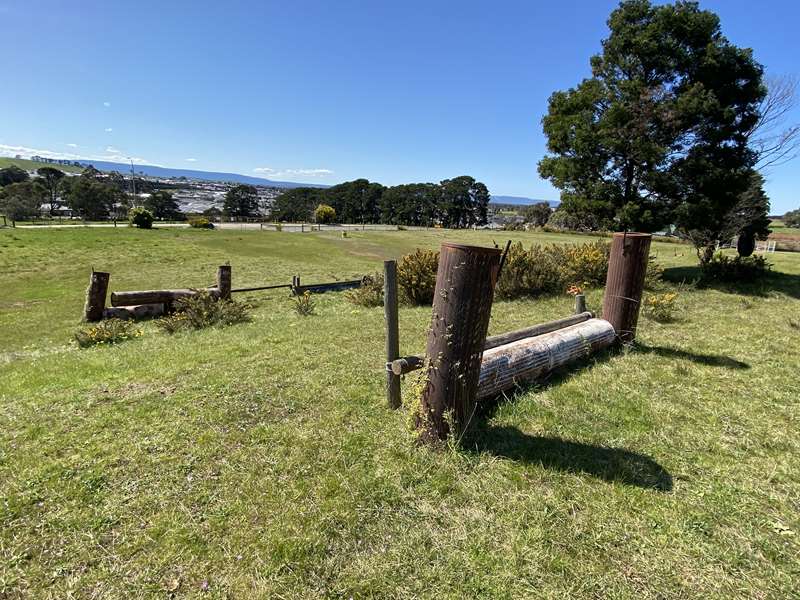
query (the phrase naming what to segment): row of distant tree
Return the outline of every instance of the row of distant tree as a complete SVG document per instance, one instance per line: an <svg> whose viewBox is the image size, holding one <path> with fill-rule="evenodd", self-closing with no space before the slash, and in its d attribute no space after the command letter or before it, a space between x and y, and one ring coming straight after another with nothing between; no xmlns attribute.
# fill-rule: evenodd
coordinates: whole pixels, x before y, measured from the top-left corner
<svg viewBox="0 0 800 600"><path fill-rule="evenodd" d="M24 170L12 165L0 170L0 211L13 221L40 217L43 205L51 217L62 214L63 209L68 208L73 214L87 220L124 219L131 205L131 195L127 191L132 183L116 172L104 175L92 167L87 167L80 176L71 177L55 167L40 167L33 178ZM139 192L151 192L143 204L157 219L175 219L182 217L177 203L169 192L154 190L147 180L137 180L133 182Z"/></svg>
<svg viewBox="0 0 800 600"><path fill-rule="evenodd" d="M468 176L462 176L435 183L414 183L387 187L363 178L322 189L301 187L287 190L275 199L271 216L276 221L307 221L312 219L318 206L329 206L334 210L336 221L346 223L376 223L402 225L431 226L437 224L451 228L465 228L486 223L490 195L486 185Z"/></svg>

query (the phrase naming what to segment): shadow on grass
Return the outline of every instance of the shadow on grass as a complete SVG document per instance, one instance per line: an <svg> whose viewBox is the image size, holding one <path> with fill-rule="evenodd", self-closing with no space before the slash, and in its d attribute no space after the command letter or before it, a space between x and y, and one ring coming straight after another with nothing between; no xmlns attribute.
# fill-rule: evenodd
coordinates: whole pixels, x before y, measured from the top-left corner
<svg viewBox="0 0 800 600"><path fill-rule="evenodd" d="M539 391L560 385L580 372L597 364L608 360L620 352L608 348L589 358L559 369L549 374L547 378L533 383L522 385L509 394L480 402L472 424L462 441L462 447L467 451L483 452L517 461L524 464L537 464L546 468L566 472L587 474L608 481L666 492L671 490L673 486L671 474L650 457L620 448L605 447L557 438L527 435L516 427L491 425L490 420L501 403L513 401L516 395L534 390Z"/></svg>
<svg viewBox="0 0 800 600"><path fill-rule="evenodd" d="M701 354L673 348L657 346L648 346L643 344L637 343L634 347L633 353L652 354L665 358L670 358L685 359L702 365L726 368L731 369L750 369L750 364L738 360L728 356L718 355Z"/></svg>
<svg viewBox="0 0 800 600"><path fill-rule="evenodd" d="M703 279L703 273L699 265L692 266L670 267L665 269L663 275L664 281L675 283L688 283L697 282L698 288L713 289L727 293L764 297L773 292L781 293L793 298L800 298L800 275L789 274L773 270L760 281L725 282Z"/></svg>
<svg viewBox="0 0 800 600"><path fill-rule="evenodd" d="M665 492L672 491L673 481L670 473L650 457L624 449L599 446L549 437L531 436L514 427L506 426L492 426L481 422L470 436L470 445L477 451L511 459L526 464L537 464L547 468L570 473L585 473L604 480Z"/></svg>

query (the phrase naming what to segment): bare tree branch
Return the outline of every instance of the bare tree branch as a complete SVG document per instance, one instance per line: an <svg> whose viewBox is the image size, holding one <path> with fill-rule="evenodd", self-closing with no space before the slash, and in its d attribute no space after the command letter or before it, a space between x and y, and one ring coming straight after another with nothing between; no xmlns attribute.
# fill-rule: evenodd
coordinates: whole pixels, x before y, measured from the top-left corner
<svg viewBox="0 0 800 600"><path fill-rule="evenodd" d="M767 93L759 107L759 118L748 133L748 143L757 156L756 168L761 171L790 162L800 155L800 124L786 124L792 112L798 104L798 78L793 76L782 76L766 79Z"/></svg>

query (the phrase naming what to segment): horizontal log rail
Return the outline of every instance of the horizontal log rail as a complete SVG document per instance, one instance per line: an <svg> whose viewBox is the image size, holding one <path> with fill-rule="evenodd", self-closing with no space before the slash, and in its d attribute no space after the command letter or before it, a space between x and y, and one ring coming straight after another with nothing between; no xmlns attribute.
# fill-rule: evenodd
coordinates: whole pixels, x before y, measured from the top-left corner
<svg viewBox="0 0 800 600"><path fill-rule="evenodd" d="M246 292L266 290L285 288L291 288L293 284L278 284L274 285L260 286L255 287L241 288L231 289L231 293L242 292Z"/></svg>
<svg viewBox="0 0 800 600"><path fill-rule="evenodd" d="M487 338L484 347L484 351L488 350L523 339L542 335L584 322L594 317L593 312L587 311L582 313L532 326ZM421 368L424 363L424 357L415 355L399 358L387 364L387 369L396 375L403 375Z"/></svg>
<svg viewBox="0 0 800 600"><path fill-rule="evenodd" d="M295 295L300 295L306 292L315 293L322 293L330 291L338 291L360 287L362 284L362 279L327 283L302 285L293 285L292 290Z"/></svg>
<svg viewBox="0 0 800 600"><path fill-rule="evenodd" d="M171 303L181 298L190 297L196 295L201 291L205 291L214 296L219 294L218 288L210 288L190 289L157 290L129 291L111 292L111 305L115 307L162 303Z"/></svg>

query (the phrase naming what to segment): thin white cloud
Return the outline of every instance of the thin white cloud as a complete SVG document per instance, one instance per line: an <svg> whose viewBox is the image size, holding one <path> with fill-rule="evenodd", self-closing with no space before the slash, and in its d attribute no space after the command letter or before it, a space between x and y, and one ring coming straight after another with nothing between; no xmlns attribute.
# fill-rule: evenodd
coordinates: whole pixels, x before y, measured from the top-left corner
<svg viewBox="0 0 800 600"><path fill-rule="evenodd" d="M256 173L275 178L280 177L294 177L298 176L303 177L326 177L335 173L334 171L329 169L300 169L296 168L276 169L269 167L259 167L252 170Z"/></svg>
<svg viewBox="0 0 800 600"><path fill-rule="evenodd" d="M105 132L109 132L107 133L113 132L113 128L109 127L107 128L105 128Z"/></svg>
<svg viewBox="0 0 800 600"><path fill-rule="evenodd" d="M190 162L195 162L198 160L195 158L186 158L185 161Z"/></svg>
<svg viewBox="0 0 800 600"><path fill-rule="evenodd" d="M103 101L103 106L106 107L110 107L111 105L111 103L107 101L105 101L104 103Z"/></svg>
<svg viewBox="0 0 800 600"><path fill-rule="evenodd" d="M145 158L141 157L127 157L123 155L116 149L110 146L105 149L105 154L101 154L97 155L59 152L22 146L0 144L0 156L9 157L14 157L18 155L27 158L34 156L39 156L45 158L76 161L80 160L89 161L128 162L132 161L136 164L143 164L157 166L161 166Z"/></svg>
<svg viewBox="0 0 800 600"><path fill-rule="evenodd" d="M73 148L77 148L78 146L77 144L73 143L67 143L66 145L69 147Z"/></svg>

